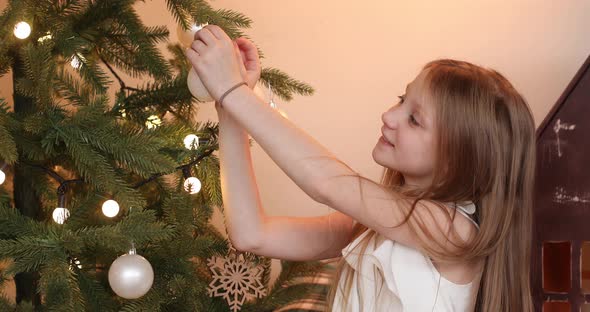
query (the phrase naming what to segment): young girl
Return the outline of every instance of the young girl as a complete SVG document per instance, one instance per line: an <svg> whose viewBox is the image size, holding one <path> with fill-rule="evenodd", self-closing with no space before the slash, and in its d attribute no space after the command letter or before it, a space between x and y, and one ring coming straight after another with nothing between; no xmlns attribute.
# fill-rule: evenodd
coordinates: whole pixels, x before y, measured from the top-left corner
<svg viewBox="0 0 590 312"><path fill-rule="evenodd" d="M217 26L209 25L198 32L187 55L209 92L217 101L216 105L219 116L222 191L229 237L236 248L269 257L298 261L324 259L342 256L329 300L330 311L501 311L532 311L529 278L532 192L535 156L534 123L529 109L523 98L500 73L465 62L450 60L440 60L429 63L407 87L398 104L382 114L382 134L372 152L374 160L386 169L381 183L376 183L360 176L321 145L257 97L252 90L260 74L260 65L255 45L241 37L234 42ZM251 135L287 175L305 192L315 200L336 210L333 214L312 218L269 217L264 215L252 169L247 132Z"/></svg>

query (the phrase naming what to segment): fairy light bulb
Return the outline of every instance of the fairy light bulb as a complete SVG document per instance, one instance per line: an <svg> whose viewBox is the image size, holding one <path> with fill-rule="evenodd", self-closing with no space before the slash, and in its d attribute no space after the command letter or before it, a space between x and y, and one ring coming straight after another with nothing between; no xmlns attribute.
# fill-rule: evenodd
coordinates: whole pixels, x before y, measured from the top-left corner
<svg viewBox="0 0 590 312"><path fill-rule="evenodd" d="M154 129L161 125L162 123L162 122L159 116L155 115L150 115L152 116L148 117L145 123L148 129Z"/></svg>
<svg viewBox="0 0 590 312"><path fill-rule="evenodd" d="M199 146L199 138L197 135L193 134L189 134L183 140L185 148L192 150L197 149Z"/></svg>
<svg viewBox="0 0 590 312"><path fill-rule="evenodd" d="M201 189L201 182L198 178L194 177L188 177L184 182L184 189L190 194L194 194L198 193Z"/></svg>
<svg viewBox="0 0 590 312"><path fill-rule="evenodd" d="M82 62L78 56L74 55L75 56L72 56L70 64L74 69L80 69L82 65Z"/></svg>
<svg viewBox="0 0 590 312"><path fill-rule="evenodd" d="M37 39L39 40L36 40L40 43L42 43L46 41L51 40L53 38L51 34L48 33L48 34Z"/></svg>
<svg viewBox="0 0 590 312"><path fill-rule="evenodd" d="M17 23L14 28L14 34L17 38L21 39L25 39L29 37L31 33L31 26L27 23L23 21L18 23Z"/></svg>
<svg viewBox="0 0 590 312"><path fill-rule="evenodd" d="M0 185L2 185L5 181L6 176L4 172L1 169L0 172Z"/></svg>
<svg viewBox="0 0 590 312"><path fill-rule="evenodd" d="M105 201L102 206L102 211L105 216L110 218L114 217L118 214L120 210L120 206L119 205L115 200L110 199L106 201Z"/></svg>
<svg viewBox="0 0 590 312"><path fill-rule="evenodd" d="M66 208L59 207L55 208L52 214L52 217L55 223L56 222L58 224L62 224L69 218L70 214L69 210Z"/></svg>

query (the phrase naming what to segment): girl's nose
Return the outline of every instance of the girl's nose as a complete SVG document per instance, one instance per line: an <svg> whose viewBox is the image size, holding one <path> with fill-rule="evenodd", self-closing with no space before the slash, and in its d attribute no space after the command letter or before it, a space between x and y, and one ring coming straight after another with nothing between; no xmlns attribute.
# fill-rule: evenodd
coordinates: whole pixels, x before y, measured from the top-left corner
<svg viewBox="0 0 590 312"><path fill-rule="evenodd" d="M394 115L393 108L391 108L383 113L381 117L382 117L382 122L389 128L394 129L397 127L397 123L396 119Z"/></svg>

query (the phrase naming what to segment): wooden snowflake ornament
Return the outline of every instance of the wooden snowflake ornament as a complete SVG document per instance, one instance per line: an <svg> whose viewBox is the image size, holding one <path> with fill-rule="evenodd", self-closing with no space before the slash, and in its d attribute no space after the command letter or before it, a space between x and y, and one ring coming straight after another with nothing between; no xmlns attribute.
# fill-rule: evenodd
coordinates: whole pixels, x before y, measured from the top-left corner
<svg viewBox="0 0 590 312"><path fill-rule="evenodd" d="M246 259L243 254L236 254L236 252L230 251L229 255L225 257L214 257L207 259L207 263L212 273L213 279L209 285L208 293L212 297L223 297L227 302L233 312L239 311L246 300L262 297L266 295L266 290L262 282L263 267L260 265L256 265Z"/></svg>

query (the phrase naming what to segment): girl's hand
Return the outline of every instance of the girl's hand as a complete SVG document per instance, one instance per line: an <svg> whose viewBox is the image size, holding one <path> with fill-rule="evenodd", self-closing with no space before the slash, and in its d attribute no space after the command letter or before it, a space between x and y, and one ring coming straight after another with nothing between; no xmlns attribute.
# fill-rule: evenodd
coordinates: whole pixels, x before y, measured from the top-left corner
<svg viewBox="0 0 590 312"><path fill-rule="evenodd" d="M237 38L234 42L241 65L242 76L247 83L250 88L253 89L260 77L261 71L261 66L258 51L256 47L252 42L245 38Z"/></svg>
<svg viewBox="0 0 590 312"><path fill-rule="evenodd" d="M236 54L236 47L227 34L219 27L215 25L207 25L195 34L195 41L191 44L191 48L186 50L186 55L206 88L213 98L217 101L228 90L235 85L243 81L241 70L242 65L239 58Z"/></svg>

